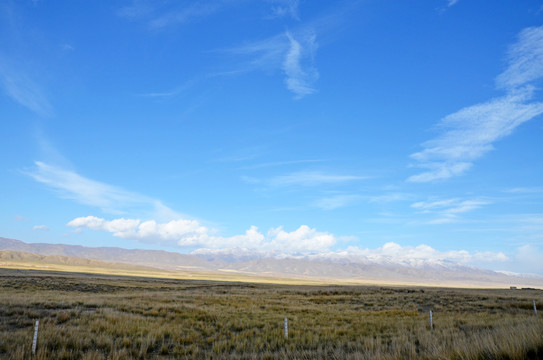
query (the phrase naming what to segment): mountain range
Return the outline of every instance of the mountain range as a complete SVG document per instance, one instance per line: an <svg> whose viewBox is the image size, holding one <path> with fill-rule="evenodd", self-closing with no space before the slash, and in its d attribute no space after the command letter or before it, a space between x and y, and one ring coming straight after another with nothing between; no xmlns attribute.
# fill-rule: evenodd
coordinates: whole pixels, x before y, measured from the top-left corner
<svg viewBox="0 0 543 360"><path fill-rule="evenodd" d="M222 279L229 275L234 279L240 276L249 279L268 279L276 278L325 282L330 283L418 285L475 287L532 287L543 288L543 277L493 271L442 260L398 259L387 257L368 257L333 253L327 254L296 256L245 249L211 250L198 250L188 254L155 250L124 249L113 247L88 247L77 245L34 243L26 243L15 239L0 238L0 266L9 263L31 262L35 264L62 264L69 267L82 266L86 268L108 268L109 272L134 270L140 274L160 270L181 274L215 274Z"/></svg>

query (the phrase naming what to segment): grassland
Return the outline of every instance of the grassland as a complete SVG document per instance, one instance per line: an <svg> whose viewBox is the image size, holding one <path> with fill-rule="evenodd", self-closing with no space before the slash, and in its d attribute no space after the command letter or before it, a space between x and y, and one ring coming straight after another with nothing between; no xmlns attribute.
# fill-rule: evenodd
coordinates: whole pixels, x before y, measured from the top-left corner
<svg viewBox="0 0 543 360"><path fill-rule="evenodd" d="M410 287L279 285L129 277L5 269L0 269L0 359L30 359L34 321L40 319L36 359L253 359L543 359L543 317L533 315L532 300L543 308L543 292L539 290L483 290ZM289 338L283 336L283 317L289 318ZM434 313L434 329L429 329L428 310Z"/></svg>

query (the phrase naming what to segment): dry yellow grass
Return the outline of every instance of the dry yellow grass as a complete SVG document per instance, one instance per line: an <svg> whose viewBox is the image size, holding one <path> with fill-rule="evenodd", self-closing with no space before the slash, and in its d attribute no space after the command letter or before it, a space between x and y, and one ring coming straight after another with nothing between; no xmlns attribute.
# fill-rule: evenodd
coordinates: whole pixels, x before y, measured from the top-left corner
<svg viewBox="0 0 543 360"><path fill-rule="evenodd" d="M31 271L27 270L0 270L0 359L30 359L34 320L40 319L37 359L223 359L316 359L543 359L543 318L533 315L532 299L543 305L543 292L536 290L494 290L351 286L279 285L144 278ZM289 339L283 337L283 317L289 318ZM431 330L428 323L428 310L433 310L435 329Z"/></svg>

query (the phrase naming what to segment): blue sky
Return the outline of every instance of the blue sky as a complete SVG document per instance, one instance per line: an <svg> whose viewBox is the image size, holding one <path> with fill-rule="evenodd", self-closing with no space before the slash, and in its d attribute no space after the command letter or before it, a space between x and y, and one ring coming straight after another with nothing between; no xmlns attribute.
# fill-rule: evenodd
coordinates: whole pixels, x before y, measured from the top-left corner
<svg viewBox="0 0 543 360"><path fill-rule="evenodd" d="M542 138L543 8L539 1L434 0L422 1L335 1L257 0L60 2L7 0L0 3L0 199L0 235L25 241L168 250L188 252L198 249L246 248L293 254L340 253L446 260L492 269L543 274L543 145Z"/></svg>

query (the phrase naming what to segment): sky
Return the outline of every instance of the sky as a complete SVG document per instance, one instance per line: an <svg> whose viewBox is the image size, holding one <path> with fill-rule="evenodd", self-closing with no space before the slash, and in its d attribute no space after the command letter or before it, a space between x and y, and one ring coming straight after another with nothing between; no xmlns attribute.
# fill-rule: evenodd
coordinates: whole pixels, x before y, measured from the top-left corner
<svg viewBox="0 0 543 360"><path fill-rule="evenodd" d="M434 0L401 1L379 0L344 1L262 0L155 1L137 0L89 1L5 0L0 3L0 236L24 241L164 250L186 253L203 249L249 249L300 256L327 253L450 261L489 269L543 275L543 49L543 7L540 1Z"/></svg>

